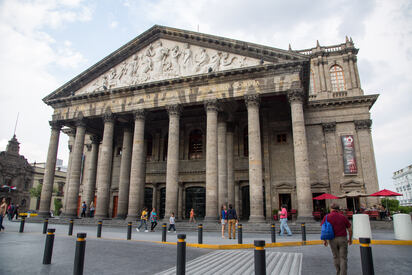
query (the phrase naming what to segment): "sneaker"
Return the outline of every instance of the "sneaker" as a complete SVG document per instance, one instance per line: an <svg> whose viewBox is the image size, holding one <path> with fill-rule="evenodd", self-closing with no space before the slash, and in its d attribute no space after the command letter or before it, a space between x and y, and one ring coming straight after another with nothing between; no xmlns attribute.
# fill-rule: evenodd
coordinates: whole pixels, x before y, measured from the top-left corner
<svg viewBox="0 0 412 275"><path fill-rule="evenodd" d="M145 230L145 232L148 232L148 230Z"/></svg>
<svg viewBox="0 0 412 275"><path fill-rule="evenodd" d="M137 232L141 232L140 231L137 227L136 230Z"/></svg>

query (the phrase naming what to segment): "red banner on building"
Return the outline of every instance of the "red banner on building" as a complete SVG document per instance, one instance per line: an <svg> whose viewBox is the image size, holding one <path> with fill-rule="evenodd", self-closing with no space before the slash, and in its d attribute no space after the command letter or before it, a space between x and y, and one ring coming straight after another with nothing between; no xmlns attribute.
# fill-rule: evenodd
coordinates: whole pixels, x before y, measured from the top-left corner
<svg viewBox="0 0 412 275"><path fill-rule="evenodd" d="M354 139L352 135L344 135L346 136L341 136L343 152L343 156L344 172L346 174L357 174L357 168L355 152Z"/></svg>

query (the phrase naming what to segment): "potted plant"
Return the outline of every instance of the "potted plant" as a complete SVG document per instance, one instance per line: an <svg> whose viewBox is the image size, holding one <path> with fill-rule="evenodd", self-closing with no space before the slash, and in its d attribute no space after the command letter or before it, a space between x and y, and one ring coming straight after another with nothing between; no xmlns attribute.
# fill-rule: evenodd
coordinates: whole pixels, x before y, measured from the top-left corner
<svg viewBox="0 0 412 275"><path fill-rule="evenodd" d="M276 222L278 219L278 211L280 210L276 209L274 209L272 210L273 218Z"/></svg>

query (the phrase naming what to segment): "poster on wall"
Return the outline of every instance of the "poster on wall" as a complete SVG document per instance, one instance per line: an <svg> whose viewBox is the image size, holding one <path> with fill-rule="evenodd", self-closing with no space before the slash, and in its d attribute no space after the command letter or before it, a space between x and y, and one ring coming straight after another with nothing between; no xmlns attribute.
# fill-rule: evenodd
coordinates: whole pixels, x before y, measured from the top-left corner
<svg viewBox="0 0 412 275"><path fill-rule="evenodd" d="M343 155L344 173L347 174L357 174L357 167L356 160L354 143L354 139L352 135L343 135L345 136L341 136L343 151Z"/></svg>

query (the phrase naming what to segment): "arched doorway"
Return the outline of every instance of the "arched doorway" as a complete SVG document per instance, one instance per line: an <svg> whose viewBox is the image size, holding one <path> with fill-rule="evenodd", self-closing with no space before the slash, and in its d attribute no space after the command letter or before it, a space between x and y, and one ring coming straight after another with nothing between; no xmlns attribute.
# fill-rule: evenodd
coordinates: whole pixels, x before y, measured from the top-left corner
<svg viewBox="0 0 412 275"><path fill-rule="evenodd" d="M190 210L193 208L195 212L195 217L203 219L205 215L205 203L206 195L205 188L203 187L189 187L185 189L186 199L186 217L190 217Z"/></svg>

